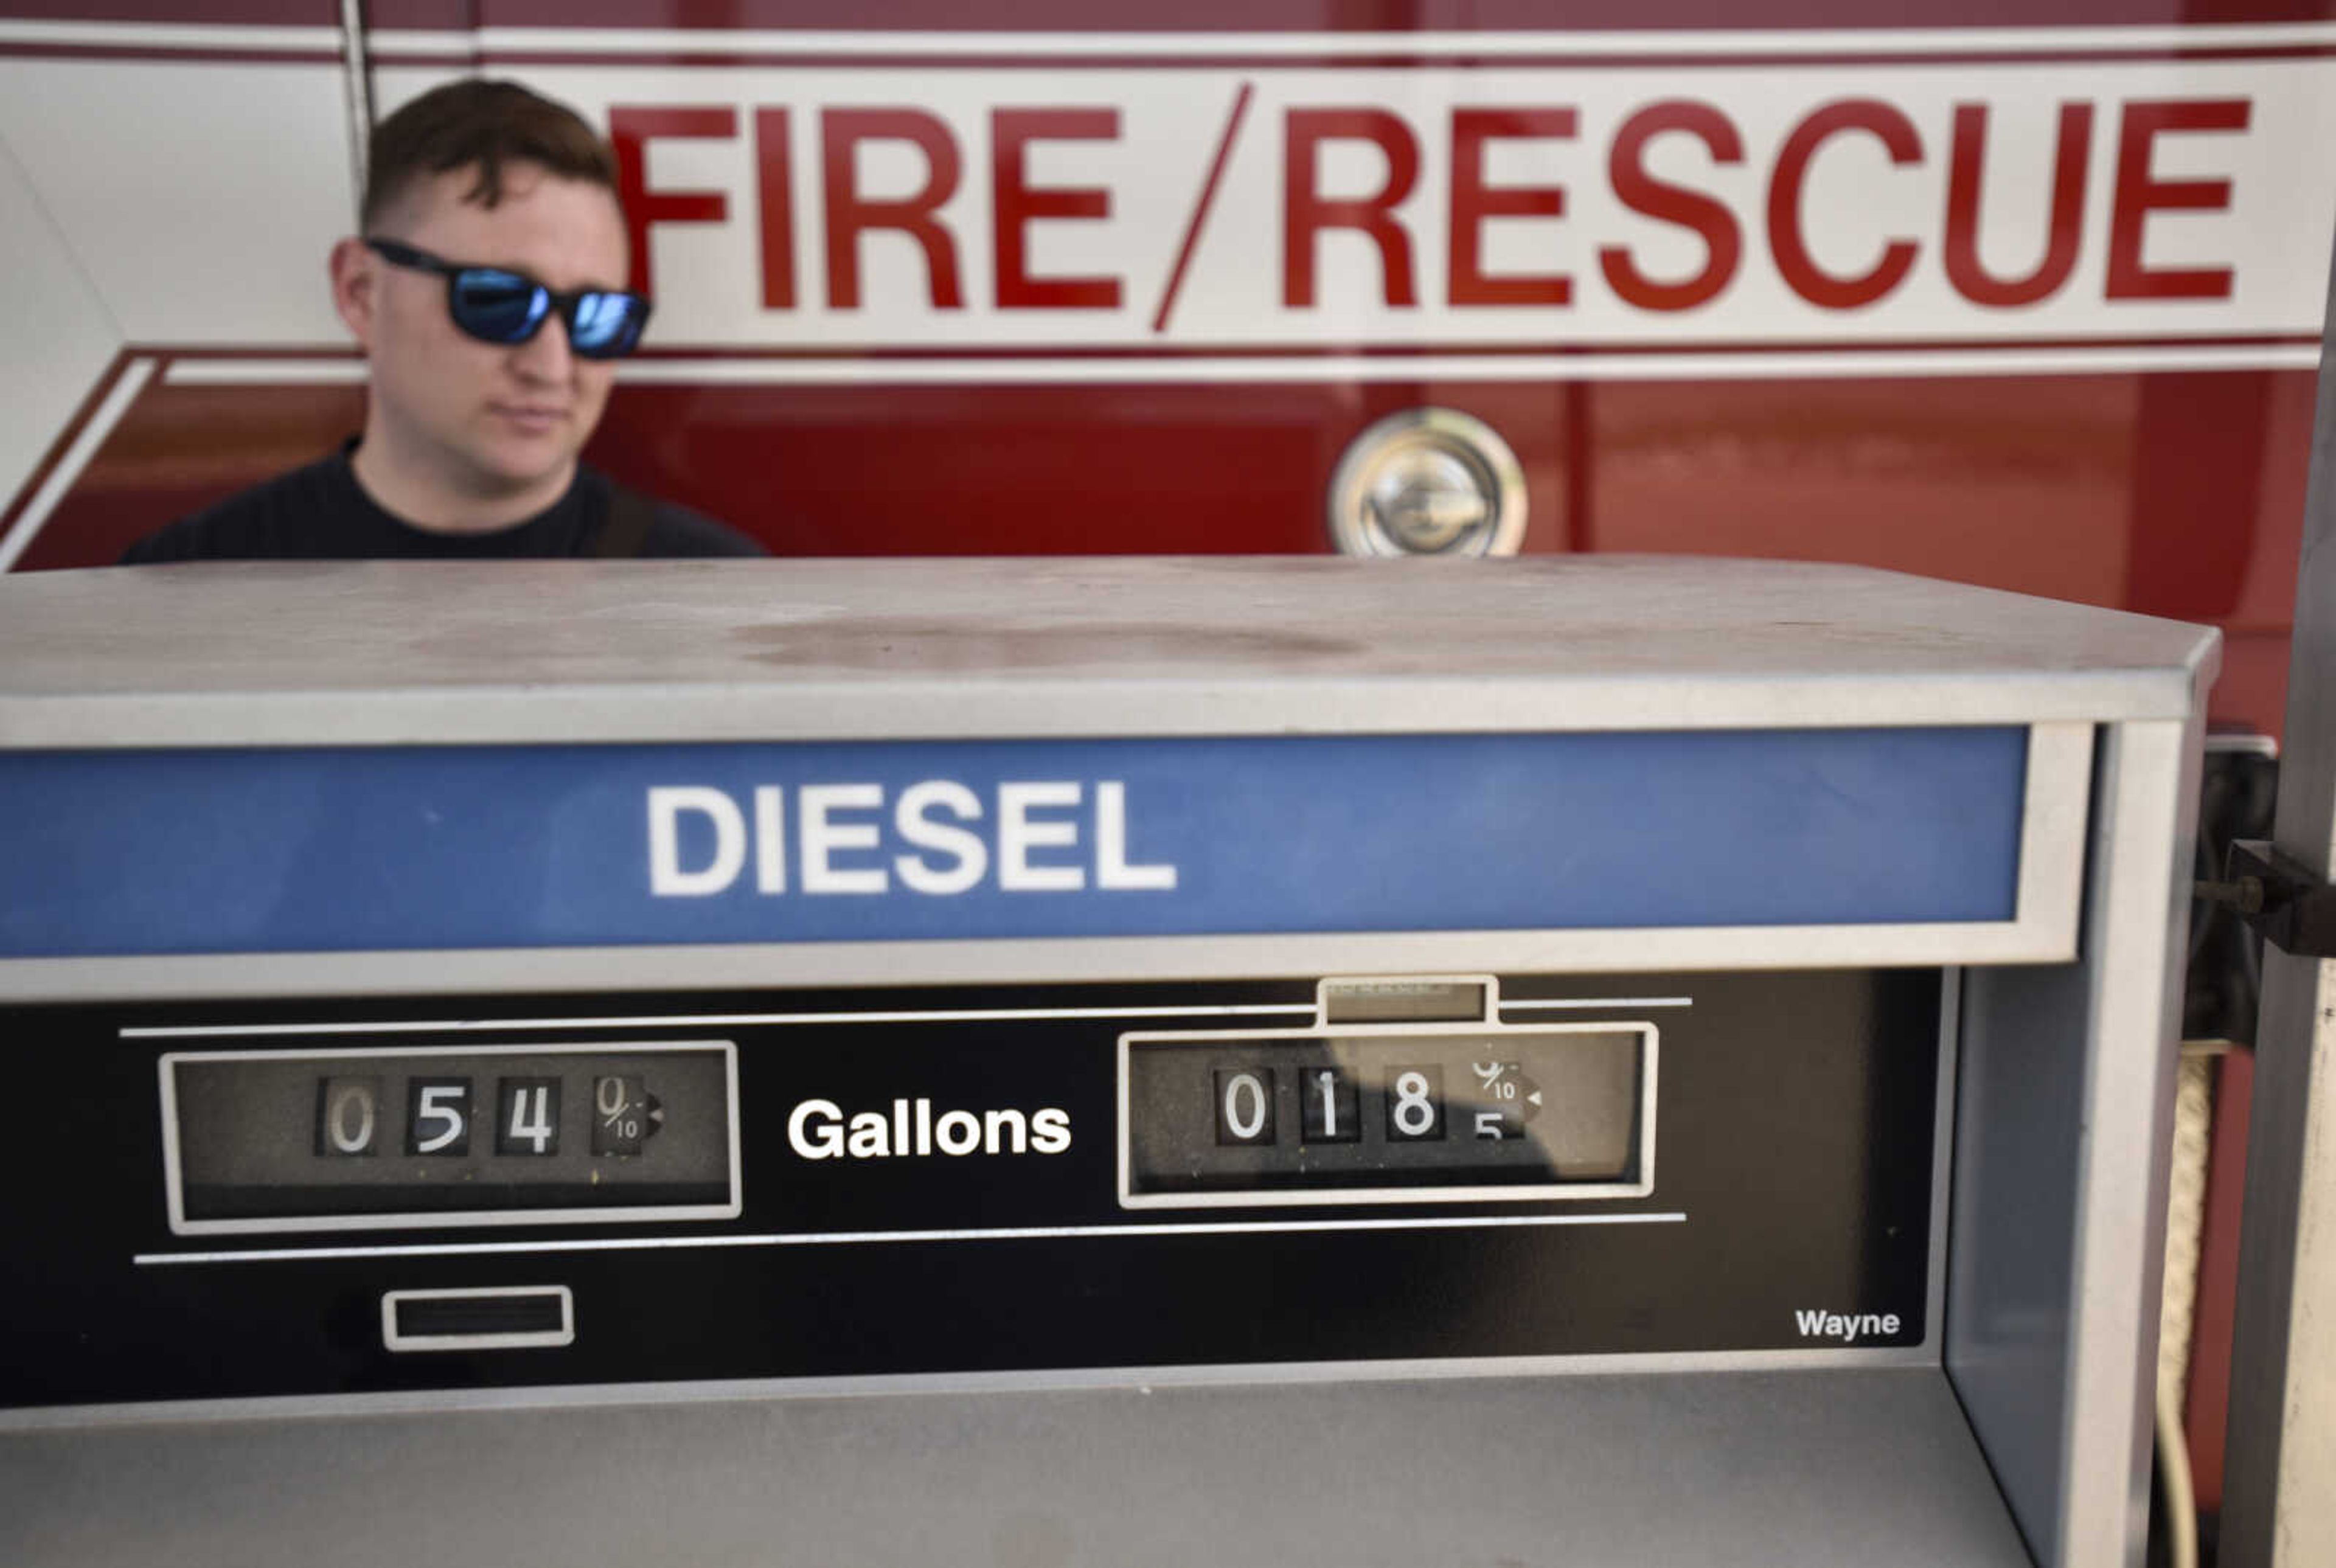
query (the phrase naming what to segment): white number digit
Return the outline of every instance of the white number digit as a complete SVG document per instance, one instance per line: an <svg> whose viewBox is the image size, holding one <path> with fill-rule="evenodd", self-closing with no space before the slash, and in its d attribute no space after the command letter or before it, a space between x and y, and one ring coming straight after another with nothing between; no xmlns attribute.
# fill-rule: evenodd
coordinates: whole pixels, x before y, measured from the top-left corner
<svg viewBox="0 0 2336 1568"><path fill-rule="evenodd" d="M327 1136L334 1149L344 1154L364 1154L373 1141L377 1115L374 1093L368 1084L345 1084L334 1097L326 1115ZM348 1125L348 1111L354 1105L359 1117L354 1131Z"/></svg>
<svg viewBox="0 0 2336 1568"><path fill-rule="evenodd" d="M1263 1084L1254 1073L1241 1073L1228 1079L1225 1085L1223 1112L1226 1125L1235 1137L1244 1141L1257 1137L1263 1129L1268 1113L1269 1102ZM1249 1114L1245 1118L1241 1111L1244 1096L1248 1101Z"/></svg>
<svg viewBox="0 0 2336 1568"><path fill-rule="evenodd" d="M1330 1070L1326 1069L1319 1072L1317 1076L1322 1105L1322 1135L1326 1138L1335 1138L1338 1135L1336 1115L1335 1074Z"/></svg>
<svg viewBox="0 0 2336 1568"><path fill-rule="evenodd" d="M446 1147L462 1138L466 1127L462 1106L468 1092L460 1085L433 1085L422 1087L415 1113L416 1153L430 1154ZM426 1138L419 1135L423 1125L434 1120L443 1124L444 1130Z"/></svg>
<svg viewBox="0 0 2336 1568"><path fill-rule="evenodd" d="M1398 1131L1409 1137L1426 1136L1435 1125L1436 1117L1436 1106L1429 1096L1429 1085L1426 1076L1416 1070L1402 1073L1396 1080L1397 1099L1392 1115Z"/></svg>
<svg viewBox="0 0 2336 1568"><path fill-rule="evenodd" d="M548 1114L549 1086L538 1086L533 1087L521 1086L514 1095L509 1135L513 1144L524 1138L531 1142L535 1154L544 1153L553 1135ZM530 1114L530 1094L532 1097L532 1117Z"/></svg>
<svg viewBox="0 0 2336 1568"><path fill-rule="evenodd" d="M612 1122L628 1108L625 1082L621 1076L608 1076L599 1078L595 1092L596 1107L604 1121Z"/></svg>

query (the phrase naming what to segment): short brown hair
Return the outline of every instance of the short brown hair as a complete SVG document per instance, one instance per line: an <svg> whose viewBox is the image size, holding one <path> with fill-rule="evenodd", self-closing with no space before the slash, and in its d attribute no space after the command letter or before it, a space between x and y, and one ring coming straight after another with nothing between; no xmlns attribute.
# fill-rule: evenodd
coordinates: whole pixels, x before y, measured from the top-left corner
<svg viewBox="0 0 2336 1568"><path fill-rule="evenodd" d="M512 82L471 78L446 83L408 102L375 126L371 134L362 222L369 231L409 186L417 180L476 165L479 178L463 199L493 209L502 198L505 165L516 160L539 164L556 175L594 183L617 192L617 167L613 151L598 131L572 110Z"/></svg>

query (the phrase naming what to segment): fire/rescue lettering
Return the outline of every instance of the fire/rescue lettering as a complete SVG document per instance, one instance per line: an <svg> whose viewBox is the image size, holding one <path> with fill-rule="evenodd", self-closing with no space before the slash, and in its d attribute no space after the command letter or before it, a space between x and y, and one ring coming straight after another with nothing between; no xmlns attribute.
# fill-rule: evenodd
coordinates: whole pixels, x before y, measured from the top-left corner
<svg viewBox="0 0 2336 1568"><path fill-rule="evenodd" d="M1368 236L1378 248L1387 305L1406 307L1416 304L1409 234L1393 213L1409 196L1418 178L1418 143L1403 119L1393 112L1373 108L1290 111L1285 138L1287 177L1283 212L1285 304L1301 307L1316 304L1316 237L1323 229L1349 228ZM1387 177L1376 193L1358 199L1326 199L1319 192L1318 164L1322 142L1339 138L1370 141L1386 159Z"/></svg>
<svg viewBox="0 0 2336 1568"><path fill-rule="evenodd" d="M1496 138L1572 139L1577 117L1570 107L1541 110L1455 109L1452 115L1452 169L1448 245L1449 297L1455 305L1568 305L1572 297L1571 279L1564 276L1488 277L1480 258L1483 222L1491 217L1563 217L1564 192L1560 187L1493 188L1484 183L1484 145Z"/></svg>
<svg viewBox="0 0 2336 1568"><path fill-rule="evenodd" d="M756 112L756 159L761 239L762 304L768 310L792 310L796 301L793 209L792 147L789 111L784 108L764 108ZM638 232L633 237L634 268L646 288L645 238Z"/></svg>
<svg viewBox="0 0 2336 1568"><path fill-rule="evenodd" d="M2127 105L2121 131L2106 295L2110 298L2228 298L2233 278L2228 268L2152 268L2143 261L2144 225L2152 211L2206 211L2226 209L2232 188L2227 179L2166 180L2154 178L2152 168L2155 139L2168 132L2244 131L2250 122L2250 106L2245 101L2139 102Z"/></svg>
<svg viewBox="0 0 2336 1568"><path fill-rule="evenodd" d="M1609 286L1628 304L1646 311L1683 311L1706 303L1724 290L1736 272L1742 249L1741 232L1733 212L1721 201L1694 189L1657 180L1644 165L1646 145L1658 136L1677 131L1700 137L1714 164L1739 164L1745 156L1742 137L1731 121L1711 106L1686 101L1669 101L1640 110L1625 122L1614 141L1610 160L1610 178L1618 199L1634 211L1697 232L1706 248L1706 263L1698 272L1672 283L1659 281L1642 273L1628 248L1604 247L1597 253Z"/></svg>
<svg viewBox="0 0 2336 1568"><path fill-rule="evenodd" d="M1879 259L1864 274L1845 278L1826 271L1811 257L1805 236L1802 195L1810 163L1826 141L1846 131L1864 131L1881 141L1894 165L1918 164L1923 156L1919 134L1903 112L1888 103L1872 100L1849 100L1825 104L1806 117L1786 138L1778 155L1769 186L1767 214L1771 251L1785 282L1801 297L1822 307L1841 310L1868 306L1895 289L1913 268L1918 248L1913 240L1888 239Z"/></svg>
<svg viewBox="0 0 2336 1568"><path fill-rule="evenodd" d="M729 107L662 108L618 107L610 111L611 136L618 169L618 192L628 227L631 256L631 287L646 293L655 293L647 230L657 223L723 223L728 219L727 198L720 191L650 190L647 176L646 143L658 138L729 139L735 135L735 114Z"/></svg>
<svg viewBox="0 0 2336 1568"><path fill-rule="evenodd" d="M1154 196L1158 170L1129 140L1121 106L996 103L969 123L962 107L618 105L608 111L639 287L653 287L652 243L660 229L725 229L750 202L764 311L862 313L870 305L866 257L884 246L891 277L912 256L922 288L883 302L896 309L1131 315L1161 331L1193 247L1215 268L1280 266L1272 304L1291 325L1354 309L1357 293L1392 311L1582 310L1664 317L1708 308L1740 284L1757 256L1791 297L1822 313L1864 312L1906 291L1918 274L1979 312L2022 311L2060 296L2081 276L2101 302L2232 299L2238 243L2192 223L2153 252L2151 219L2232 213L2234 195L2234 151L2257 118L2246 96L2060 100L2049 141L1989 102L1962 100L1917 112L1883 96L1824 97L1754 138L1725 103L1674 95L1599 120L1574 102L1464 102L1436 109L1358 102L1295 103L1247 122L1248 135L1279 141L1242 154L1236 111L1183 214L1129 220L1134 181ZM754 177L734 190L651 178L650 143L735 141L745 125ZM1205 247L1210 223L1260 230L1256 211L1227 217L1226 202L1256 200L1260 160L1273 168L1280 256ZM1533 169L1597 170L1606 188L1589 201L1574 180L1500 171L1501 160L1531 156ZM893 172L914 168L907 189L877 194L862 173L862 152L881 148ZM1844 203L1835 161L1866 166L1859 190L1897 193L1891 203ZM1982 243L1996 229L2040 235L2026 256ZM1045 259L1046 245L1076 234L1067 255L1116 258L1115 266ZM1592 299L1561 256L1594 256ZM2098 161L2109 199L2088 216ZM987 245L968 252L968 228L987 219ZM1065 175L1048 160L1075 154L1084 173ZM808 136L817 156L798 166L797 143ZM817 239L799 245L797 225L816 223ZM1990 180L2018 187L1990 203Z"/></svg>
<svg viewBox="0 0 2336 1568"><path fill-rule="evenodd" d="M1963 297L1987 307L2016 307L2050 297L2067 282L2078 259L2093 118L2091 104L2068 102L2059 107L2046 252L2034 270L2021 278L2003 279L1990 273L1980 257L1979 216L1989 112L1983 104L1963 103L1956 106L1942 256L1950 281Z"/></svg>
<svg viewBox="0 0 2336 1568"><path fill-rule="evenodd" d="M1119 115L1115 109L998 110L992 114L994 225L993 249L997 304L1003 309L1117 308L1121 299L1121 280L1113 277L1038 278L1031 276L1027 256L1027 227L1034 219L1102 219L1109 217L1111 193L1107 189L1042 187L1031 184L1026 151L1032 141L1081 140L1113 141L1119 137Z"/></svg>
<svg viewBox="0 0 2336 1568"><path fill-rule="evenodd" d="M889 229L907 235L922 249L932 304L938 308L959 309L963 304L954 239L935 214L957 190L962 161L949 126L936 116L919 110L830 109L822 114L824 213L829 307L837 309L857 309L861 307L860 242L864 232ZM855 158L861 142L882 140L903 141L918 147L926 161L927 177L918 192L903 199L872 200L860 195Z"/></svg>

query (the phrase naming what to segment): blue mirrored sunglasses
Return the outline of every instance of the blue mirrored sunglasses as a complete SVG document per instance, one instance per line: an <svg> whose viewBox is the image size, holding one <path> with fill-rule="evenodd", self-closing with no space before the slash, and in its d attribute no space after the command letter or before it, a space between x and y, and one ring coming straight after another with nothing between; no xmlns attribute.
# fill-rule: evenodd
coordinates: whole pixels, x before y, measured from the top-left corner
<svg viewBox="0 0 2336 1568"><path fill-rule="evenodd" d="M448 280L448 309L454 325L472 338L510 346L529 341L555 313L564 321L572 352L584 358L610 359L629 355L637 346L652 307L649 299L627 291L585 289L562 294L521 273L502 268L452 263L399 241L368 237L366 246L392 265L442 276Z"/></svg>

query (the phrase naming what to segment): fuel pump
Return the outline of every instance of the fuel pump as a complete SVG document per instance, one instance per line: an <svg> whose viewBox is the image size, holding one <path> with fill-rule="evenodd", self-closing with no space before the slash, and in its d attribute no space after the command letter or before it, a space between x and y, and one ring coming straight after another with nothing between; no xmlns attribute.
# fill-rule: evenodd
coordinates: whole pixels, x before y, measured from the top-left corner
<svg viewBox="0 0 2336 1568"><path fill-rule="evenodd" d="M12 1563L1085 1562L2127 1564L2140 1544L2190 809L2212 630L1844 567L1650 559L1445 560L573 563L161 569L0 579L0 1006L12 1089L0 1162L12 1223L0 1281L0 1556Z"/></svg>

